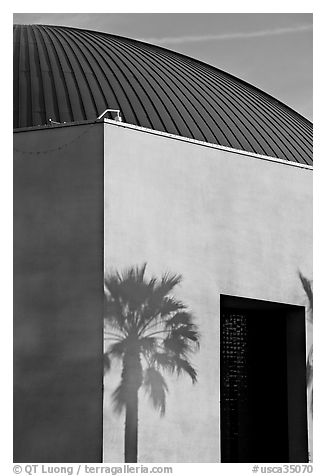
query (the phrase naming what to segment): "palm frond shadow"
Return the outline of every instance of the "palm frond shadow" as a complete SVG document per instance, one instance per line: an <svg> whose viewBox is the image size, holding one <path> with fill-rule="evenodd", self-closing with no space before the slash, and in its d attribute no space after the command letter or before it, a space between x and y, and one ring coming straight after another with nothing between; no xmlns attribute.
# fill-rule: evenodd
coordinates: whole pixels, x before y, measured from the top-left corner
<svg viewBox="0 0 326 476"><path fill-rule="evenodd" d="M311 414L313 414L313 346L311 346L308 355L306 365L306 379L307 389L311 389L309 407ZM309 303L308 311L309 313L308 318L311 323L313 323L313 294L312 281L308 279L299 271L298 272L300 281L308 299L308 305Z"/></svg>

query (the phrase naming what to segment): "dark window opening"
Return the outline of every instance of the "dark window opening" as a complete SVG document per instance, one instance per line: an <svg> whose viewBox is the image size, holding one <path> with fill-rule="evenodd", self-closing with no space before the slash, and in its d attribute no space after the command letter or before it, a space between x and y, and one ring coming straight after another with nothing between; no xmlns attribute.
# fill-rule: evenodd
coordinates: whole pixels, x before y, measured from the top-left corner
<svg viewBox="0 0 326 476"><path fill-rule="evenodd" d="M308 462L306 382L305 311L304 307L228 296L222 295L221 300L221 374L220 378L221 394L221 462Z"/></svg>

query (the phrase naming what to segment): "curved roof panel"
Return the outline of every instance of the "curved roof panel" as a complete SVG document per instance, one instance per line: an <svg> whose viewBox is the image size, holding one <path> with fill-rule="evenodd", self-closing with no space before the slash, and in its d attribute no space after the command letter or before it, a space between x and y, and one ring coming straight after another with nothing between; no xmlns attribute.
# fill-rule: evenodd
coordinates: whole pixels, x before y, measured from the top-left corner
<svg viewBox="0 0 326 476"><path fill-rule="evenodd" d="M312 165L312 124L296 112L264 92L225 72L194 59L169 50L135 40L99 32L59 26L27 25L14 25L14 128L20 128L48 124L49 119L60 122L71 122L96 119L106 108L120 109L124 122L194 139L300 163Z"/></svg>

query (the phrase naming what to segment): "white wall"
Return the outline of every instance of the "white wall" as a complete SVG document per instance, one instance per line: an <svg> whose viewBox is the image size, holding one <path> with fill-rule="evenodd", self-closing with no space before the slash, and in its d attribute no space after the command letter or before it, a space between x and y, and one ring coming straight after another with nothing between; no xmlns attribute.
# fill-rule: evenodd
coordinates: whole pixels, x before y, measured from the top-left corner
<svg viewBox="0 0 326 476"><path fill-rule="evenodd" d="M148 274L160 275L166 271L183 274L183 281L176 296L185 301L196 315L201 334L201 349L194 360L198 373L198 383L193 386L188 378L170 379L166 415L161 419L145 398L141 399L140 417L139 462L219 462L219 294L227 294L306 306L306 298L297 274L299 269L307 278L312 278L312 170L271 161L147 132L107 123L105 127L104 148L105 201L104 206L105 223L104 256L106 272L148 262ZM110 396L119 381L120 370L117 365L105 381L104 423L104 460L110 462L123 461L123 418L113 414Z"/></svg>

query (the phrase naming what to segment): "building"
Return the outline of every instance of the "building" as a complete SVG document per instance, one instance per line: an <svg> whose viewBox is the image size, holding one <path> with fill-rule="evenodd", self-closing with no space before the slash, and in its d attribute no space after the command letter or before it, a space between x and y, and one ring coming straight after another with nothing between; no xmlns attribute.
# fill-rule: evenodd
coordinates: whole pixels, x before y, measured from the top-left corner
<svg viewBox="0 0 326 476"><path fill-rule="evenodd" d="M123 420L112 411L111 394L119 381L121 369L115 366L105 377L104 398L102 393L103 313L103 272L148 262L148 274L160 275L168 270L184 276L177 297L185 301L195 314L201 335L201 350L194 357L199 382L194 386L184 378L169 377L169 393L165 418L155 413L144 398L140 398L139 462L221 462L232 461L305 462L312 451L305 371L307 349L311 346L311 325L307 319L309 308L298 274L312 278L312 126L309 121L267 94L222 71L188 57L141 42L102 33L57 26L14 26L14 441L15 462L123 462ZM243 406L241 385L245 382L248 405ZM109 108L116 112L103 114Z"/></svg>

